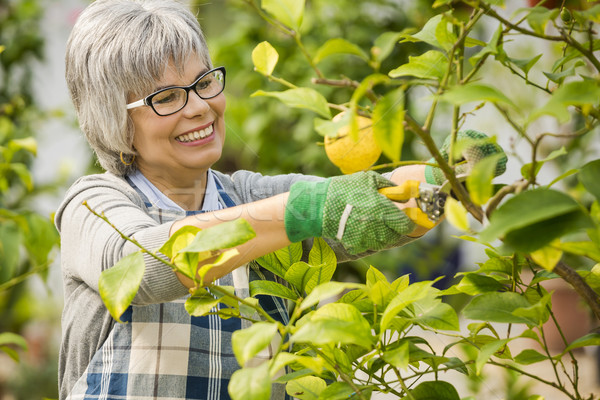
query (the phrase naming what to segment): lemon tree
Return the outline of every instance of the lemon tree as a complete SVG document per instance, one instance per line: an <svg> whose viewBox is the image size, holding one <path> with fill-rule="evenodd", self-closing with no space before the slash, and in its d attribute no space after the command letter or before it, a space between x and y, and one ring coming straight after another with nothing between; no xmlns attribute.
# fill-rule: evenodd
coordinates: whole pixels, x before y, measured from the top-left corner
<svg viewBox="0 0 600 400"><path fill-rule="evenodd" d="M507 16L503 11L505 0L437 0L432 4L436 14L407 29L377 34L366 48L337 35L321 42L310 41L315 5L301 0L245 0L250 12L259 14L281 35L288 36L315 77L295 80L296 65L288 67L278 48L260 37L251 55L253 70L282 90L256 90L252 99L273 99L313 117L313 130L326 144L321 158L333 161L344 173L350 168L389 168L423 161L402 159L405 144L416 138L428 157L432 157L451 183L457 199L448 202L449 219L463 232L460 238L482 246L487 259L457 276L457 283L446 289L437 289L435 280L415 282L406 275L390 279L372 265L361 283L331 281L337 267L336 254L319 238L305 255L299 243L257 259L252 267L266 269L288 284L258 280L250 283L251 298L238 298L227 288L204 284L196 272L197 260L204 256L201 237L215 237L211 232L181 232L162 248L174 256L170 266L198 280L187 309L194 315L207 315L218 302L222 318L257 318L254 326L234 333L232 347L240 368L232 378L228 392L233 399L269 399L272 382L285 383L288 395L302 399L370 399L377 393L409 400L473 398L447 380L442 372L453 371L479 382L491 365L553 389L556 395L575 400L598 399L598 393L584 393L575 349L600 345L600 334L592 332L574 340L563 339L565 348L557 354L548 347L546 324L555 321L551 295L541 283L550 279L563 280L575 289L599 322L600 315L600 160L592 145L597 142L600 122L600 62L597 58L600 6L589 3L582 9L519 8ZM514 157L515 149L509 149L519 177L495 183L488 159L476 164L464 188L456 179L454 154L462 151L452 138L449 163L439 154L437 129L454 139L468 121L489 118L489 110L510 128L487 132L498 141L507 135L521 147L527 147L528 158ZM105 278L105 301L117 314L135 292L144 261L139 257L125 260ZM346 79L345 63L329 77L322 72L323 62L339 57L364 63L368 70L360 79ZM292 305L288 323L275 321L255 299L261 295L277 296ZM245 367L249 359L267 346L278 333L284 339L272 358L254 367ZM549 43L547 52L525 56L509 45L533 39ZM238 223L237 238L223 236L220 242L206 240L206 245L224 246L228 240L245 240L253 234ZM394 48L423 43L424 51L396 60ZM443 300L453 295L469 299L463 310L456 310ZM550 117L555 124L540 133L535 131L536 124ZM126 292L113 294L111 283L129 281ZM552 376L540 376L536 369L543 363L555 372ZM549 179L541 173L551 165L562 167ZM362 133L368 133L373 146L360 146ZM344 148L331 153L331 146L347 138ZM345 97L327 90L332 87L347 89ZM435 345L442 336L449 341L443 349ZM346 148L357 154L347 165ZM556 138L568 144L554 149ZM417 329L434 336L416 334ZM491 25L489 37L482 34ZM525 398L542 398L532 393Z"/></svg>

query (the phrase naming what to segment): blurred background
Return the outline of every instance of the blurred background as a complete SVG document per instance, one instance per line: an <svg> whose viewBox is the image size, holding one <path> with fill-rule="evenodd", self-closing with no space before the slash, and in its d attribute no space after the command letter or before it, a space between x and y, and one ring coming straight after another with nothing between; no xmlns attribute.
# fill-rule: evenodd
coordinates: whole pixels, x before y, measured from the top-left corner
<svg viewBox="0 0 600 400"><path fill-rule="evenodd" d="M60 339L60 315L63 301L56 233L51 223L52 215L68 186L81 175L100 171L79 130L64 80L64 52L69 33L79 13L90 2L82 0L0 0L0 79L0 232L0 332L16 333L25 338L25 343L7 336L0 338L0 382L0 400L57 399L57 358ZM242 0L197 0L191 2L206 33L214 64L227 66L227 142L222 158L214 168L226 173L245 168L269 175L296 172L328 176L340 173L328 160L322 145L323 138L315 132L313 125L314 114L291 108L266 97L249 97L256 90L282 90L280 85L270 82L253 70L251 52L258 43L267 40L278 50L281 64L285 63L286 79L299 84L310 81L314 73L300 56L291 39L279 33L267 24ZM373 39L388 31L398 32L409 26L421 26L433 15L432 0L307 0L306 30L310 32L305 41L307 48L316 49L329 38L342 37L366 49L371 48ZM448 276L438 284L443 288L457 271L474 268L482 249L459 245L451 228L444 224L418 242L339 267L335 279L361 281L370 264L392 276L410 273L413 279L430 279L440 275ZM371 72L370 68L357 58L333 57L321 66L326 76L335 74L358 80ZM408 43L397 47L380 70L385 73L403 63L409 56L423 52L423 44ZM424 148L410 135L406 136L402 159L411 160L428 158ZM496 135L502 128L498 116L490 112L488 117L478 118L471 127ZM416 119L427 109L419 100L424 95L416 89L407 100L407 107ZM343 102L349 98L348 89L324 88L323 93L333 102ZM583 158L598 153L598 143L573 143L571 151L580 151ZM518 157L519 144L506 139L501 145ZM444 123L435 125L435 133L442 139L447 133ZM540 49L533 43L519 43L525 53ZM525 392L508 394L498 398L527 399ZM509 165L508 174L518 175L520 164ZM494 27L478 33L484 41L489 38ZM507 13L524 2L508 1ZM548 123L554 130L553 121L541 119L540 131ZM525 92L520 101L536 101ZM569 169L569 165L554 165L559 169ZM455 298L456 306L460 308L460 298ZM383 155L379 163L389 162Z"/></svg>

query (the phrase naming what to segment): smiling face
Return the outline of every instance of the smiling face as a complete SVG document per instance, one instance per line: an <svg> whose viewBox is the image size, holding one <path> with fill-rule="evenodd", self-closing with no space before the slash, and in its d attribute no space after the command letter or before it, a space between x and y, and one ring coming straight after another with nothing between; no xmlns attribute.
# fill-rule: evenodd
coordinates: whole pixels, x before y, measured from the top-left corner
<svg viewBox="0 0 600 400"><path fill-rule="evenodd" d="M221 156L225 138L225 129L224 114L226 106L224 93L207 100L201 99L192 89L189 93L188 103L183 109L171 115L159 116L148 106L134 108L129 112L134 126L133 146L137 152L136 165L146 178L171 198L170 193L200 186L204 189L206 172ZM183 69L183 73L179 74L174 66L170 65L163 76L156 84L156 90L171 86L185 86L192 83L209 69L197 55L189 58ZM139 99L129 99L134 102Z"/></svg>

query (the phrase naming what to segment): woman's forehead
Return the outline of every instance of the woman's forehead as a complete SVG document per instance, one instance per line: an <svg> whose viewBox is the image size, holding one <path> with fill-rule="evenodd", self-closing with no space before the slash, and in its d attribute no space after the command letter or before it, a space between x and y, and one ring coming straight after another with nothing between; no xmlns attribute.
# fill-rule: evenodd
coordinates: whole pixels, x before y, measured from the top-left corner
<svg viewBox="0 0 600 400"><path fill-rule="evenodd" d="M209 67L204 62L201 57L195 54L189 57L182 62L178 63L172 59L171 59L166 67L164 72L161 77L156 83L159 90L162 87L186 85L190 83L203 73L209 70Z"/></svg>

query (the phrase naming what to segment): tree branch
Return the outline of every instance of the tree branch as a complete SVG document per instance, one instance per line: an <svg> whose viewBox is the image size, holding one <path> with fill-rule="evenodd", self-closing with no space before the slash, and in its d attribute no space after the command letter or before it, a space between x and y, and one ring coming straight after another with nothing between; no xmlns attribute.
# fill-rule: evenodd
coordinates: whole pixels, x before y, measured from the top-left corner
<svg viewBox="0 0 600 400"><path fill-rule="evenodd" d="M596 318L600 321L600 295L593 290L573 268L561 261L555 267L553 271L565 281L570 284L573 288L589 305Z"/></svg>

